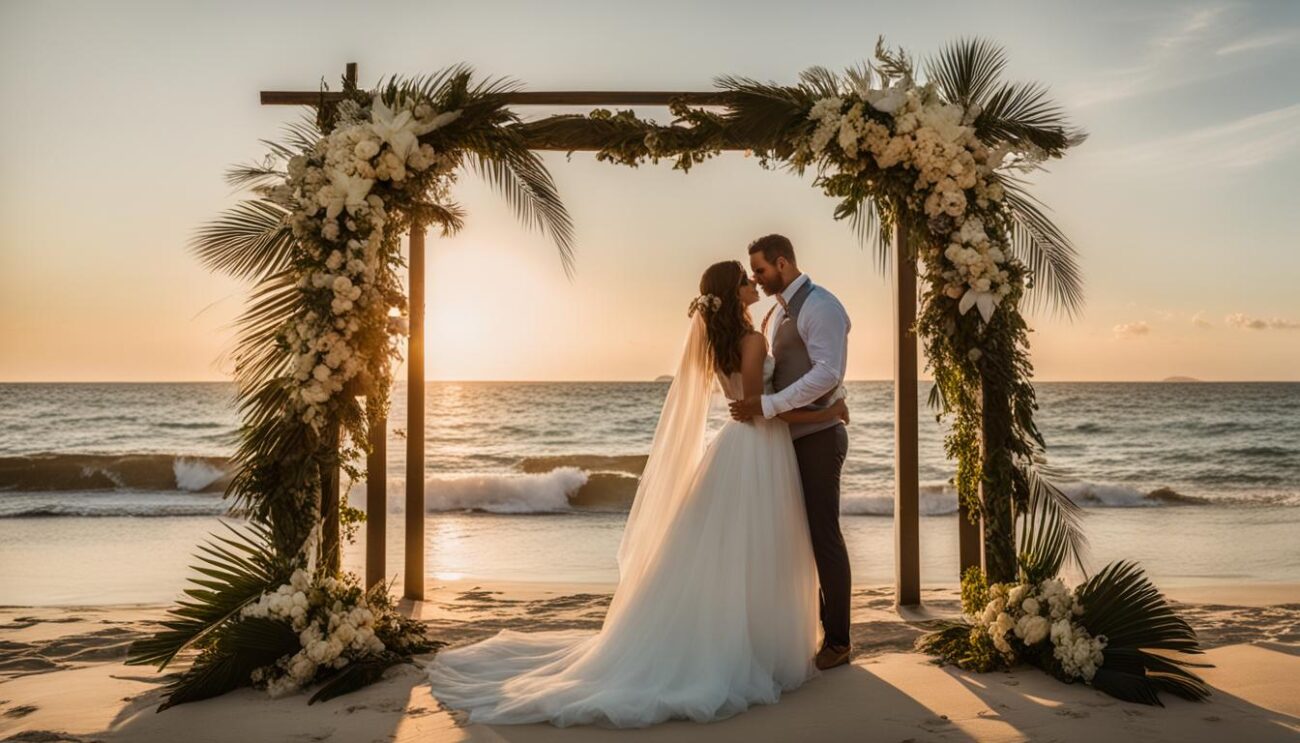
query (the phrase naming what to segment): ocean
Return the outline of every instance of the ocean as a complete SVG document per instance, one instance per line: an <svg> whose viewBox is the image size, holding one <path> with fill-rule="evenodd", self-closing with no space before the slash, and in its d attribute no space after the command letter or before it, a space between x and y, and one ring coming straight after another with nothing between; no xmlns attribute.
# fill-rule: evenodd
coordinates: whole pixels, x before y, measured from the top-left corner
<svg viewBox="0 0 1300 743"><path fill-rule="evenodd" d="M223 498L238 419L230 383L46 384L0 384L0 604L165 601L183 584L195 543L218 526L229 504ZM1300 383L1115 383L1040 383L1038 423L1049 445L1049 459L1067 493L1087 509L1093 567L1121 557L1139 559L1156 579L1181 582L1300 581ZM664 383L433 382L426 387L426 562L431 578L612 583L618 578L613 555L668 385ZM855 583L893 582L892 382L848 382L852 422L842 490L842 522L854 563ZM949 585L956 581L956 501L942 447L943 429L925 405L929 384L919 385L923 583ZM405 457L405 393L395 393L389 427L389 563L400 576ZM347 564L360 568L364 536L347 548ZM364 507L364 483L353 483L348 494L353 505ZM726 418L720 395L709 424L715 430Z"/></svg>

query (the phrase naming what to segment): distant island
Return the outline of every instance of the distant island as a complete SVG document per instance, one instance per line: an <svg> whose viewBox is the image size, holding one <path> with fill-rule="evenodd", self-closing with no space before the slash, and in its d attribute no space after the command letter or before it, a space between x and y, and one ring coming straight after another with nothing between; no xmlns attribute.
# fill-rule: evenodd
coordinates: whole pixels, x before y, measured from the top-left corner
<svg viewBox="0 0 1300 743"><path fill-rule="evenodd" d="M1162 382L1200 382L1203 381L1193 377L1185 376L1173 376L1164 378Z"/></svg>
<svg viewBox="0 0 1300 743"><path fill-rule="evenodd" d="M656 382L672 382L674 377L671 375L660 375L653 380Z"/></svg>

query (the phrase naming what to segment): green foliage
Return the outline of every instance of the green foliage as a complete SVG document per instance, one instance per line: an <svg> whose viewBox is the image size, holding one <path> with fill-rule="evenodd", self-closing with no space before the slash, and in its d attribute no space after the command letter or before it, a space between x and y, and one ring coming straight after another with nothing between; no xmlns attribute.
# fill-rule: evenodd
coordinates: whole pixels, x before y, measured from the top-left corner
<svg viewBox="0 0 1300 743"><path fill-rule="evenodd" d="M1108 565L1080 587L1079 598L1085 610L1079 621L1094 636L1104 635L1109 643L1103 651L1105 660L1092 682L1094 686L1122 700L1159 705L1158 692L1165 691L1190 700L1203 700L1211 693L1203 680L1187 668L1212 666L1191 661L1179 656L1202 654L1195 632L1174 610L1134 562L1119 561Z"/></svg>
<svg viewBox="0 0 1300 743"><path fill-rule="evenodd" d="M328 700L360 689L381 680L384 672L395 665L409 661L394 654L386 653L379 657L351 663L337 673L324 680L318 689L309 699L309 705Z"/></svg>
<svg viewBox="0 0 1300 743"><path fill-rule="evenodd" d="M1101 663L1089 683L1099 690L1122 700L1160 706L1159 692L1165 691L1193 701L1205 700L1211 689L1189 668L1210 666L1182 657L1202 653L1193 630L1174 610L1134 563L1123 561L1110 564L1075 590L1075 595L1084 612L1073 619L1091 637L1105 641ZM966 670L981 672L1007 667L1017 662L1027 662L1068 683L1078 680L1064 669L1054 652L1054 635L1028 646L1014 633L1007 633L1010 654L999 653L988 631L973 622L944 620L916 641L917 649ZM982 569L972 566L962 575L962 612L972 620L978 619L996 591L1004 598L1009 585L991 587ZM1040 585L1039 579L1022 577L1022 581Z"/></svg>
<svg viewBox="0 0 1300 743"><path fill-rule="evenodd" d="M1068 559L1085 575L1088 543L1082 528L1083 510L1046 476L1041 465L1026 462L1016 469L1017 488L1027 489L1029 496L1027 511L1017 522L1020 573L1025 581L1037 583L1057 575Z"/></svg>
<svg viewBox="0 0 1300 743"><path fill-rule="evenodd" d="M165 700L156 710L159 712L180 704L211 698L250 684L253 670L272 663L282 656L296 652L299 646L299 637L288 625L276 620L249 618L237 621L223 622L214 634L212 640L187 670L172 677L164 688Z"/></svg>
<svg viewBox="0 0 1300 743"><path fill-rule="evenodd" d="M961 577L961 602L963 613L969 616L977 615L989 601L989 587L987 579L982 569L978 565L967 566Z"/></svg>
<svg viewBox="0 0 1300 743"><path fill-rule="evenodd" d="M255 523L241 530L222 522L234 536L213 536L212 541L200 546L193 569L199 575L188 580L197 587L184 590L189 600L182 600L167 612L172 617L159 623L162 628L152 636L133 642L128 653L127 665L152 665L162 670L181 652L189 647L210 648L214 646L214 634L251 601L255 600L269 587L287 580L294 566L274 550L268 529Z"/></svg>
<svg viewBox="0 0 1300 743"><path fill-rule="evenodd" d="M937 662L952 664L964 670L981 673L1008 667L1004 657L993 644L989 634L964 621L945 621L938 622L938 628L918 638L915 646L918 651L937 657Z"/></svg>

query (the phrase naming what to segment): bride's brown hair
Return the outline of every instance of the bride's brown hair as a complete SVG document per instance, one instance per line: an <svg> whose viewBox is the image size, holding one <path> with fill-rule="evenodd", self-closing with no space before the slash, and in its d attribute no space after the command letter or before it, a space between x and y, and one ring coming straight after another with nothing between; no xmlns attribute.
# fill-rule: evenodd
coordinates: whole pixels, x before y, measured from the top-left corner
<svg viewBox="0 0 1300 743"><path fill-rule="evenodd" d="M745 268L737 261L725 261L711 265L704 273L700 281L699 289L701 295L711 295L720 299L720 305L715 309L710 305L703 310L710 350L715 364L722 373L728 375L739 370L741 363L741 340L754 329L748 309L739 299L739 290L746 278Z"/></svg>

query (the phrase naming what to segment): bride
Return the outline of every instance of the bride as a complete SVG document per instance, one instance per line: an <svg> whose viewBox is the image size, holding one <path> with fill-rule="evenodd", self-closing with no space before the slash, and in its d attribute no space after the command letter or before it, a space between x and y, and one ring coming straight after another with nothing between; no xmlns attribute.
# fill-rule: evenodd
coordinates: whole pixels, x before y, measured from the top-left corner
<svg viewBox="0 0 1300 743"><path fill-rule="evenodd" d="M813 661L820 641L816 571L789 424L848 416L843 398L826 411L793 410L774 420L728 421L706 446L706 425L715 378L728 398L737 401L769 389L773 365L764 337L753 329L748 309L759 297L739 261L710 265L701 279L680 364L668 393L618 551L619 582L600 630L520 632L508 630L472 645L441 651L427 668L434 695L450 707L470 710L470 722L584 724L636 728L679 717L704 722L732 716L753 704L769 704L818 673Z"/></svg>

